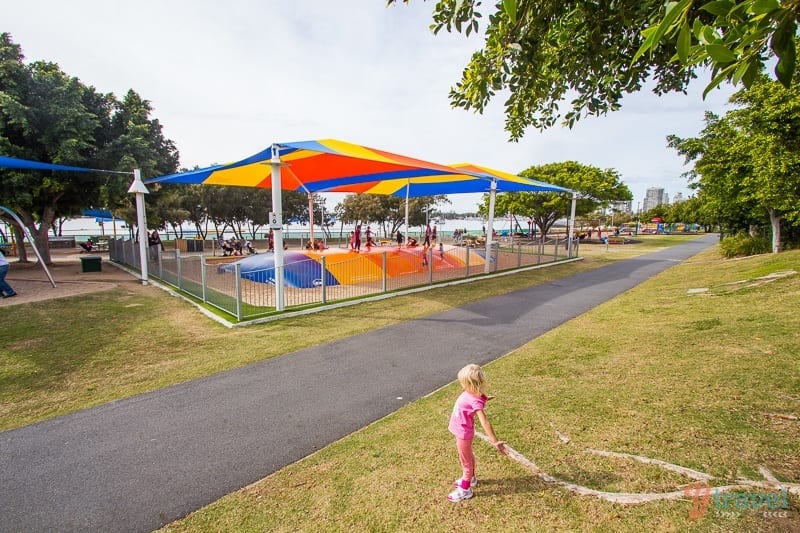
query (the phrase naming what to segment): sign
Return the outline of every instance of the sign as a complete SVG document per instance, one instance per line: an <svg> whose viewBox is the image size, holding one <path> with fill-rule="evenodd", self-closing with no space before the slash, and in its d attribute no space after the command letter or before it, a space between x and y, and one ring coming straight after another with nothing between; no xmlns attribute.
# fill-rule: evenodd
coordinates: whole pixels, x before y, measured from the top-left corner
<svg viewBox="0 0 800 533"><path fill-rule="evenodd" d="M282 223L280 213L270 212L269 215L269 223L270 229L277 230L282 230Z"/></svg>

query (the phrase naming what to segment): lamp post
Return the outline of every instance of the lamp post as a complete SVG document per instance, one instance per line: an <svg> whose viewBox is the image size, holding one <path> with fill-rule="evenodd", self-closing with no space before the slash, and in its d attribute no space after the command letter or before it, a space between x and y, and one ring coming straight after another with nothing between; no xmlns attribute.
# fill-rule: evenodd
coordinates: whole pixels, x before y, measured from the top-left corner
<svg viewBox="0 0 800 533"><path fill-rule="evenodd" d="M140 169L134 169L134 180L127 192L135 194L136 199L137 219L137 223L139 230L139 245L141 269L141 279L143 286L148 283L147 243L147 234L145 210L144 195L149 193L141 178L141 173Z"/></svg>

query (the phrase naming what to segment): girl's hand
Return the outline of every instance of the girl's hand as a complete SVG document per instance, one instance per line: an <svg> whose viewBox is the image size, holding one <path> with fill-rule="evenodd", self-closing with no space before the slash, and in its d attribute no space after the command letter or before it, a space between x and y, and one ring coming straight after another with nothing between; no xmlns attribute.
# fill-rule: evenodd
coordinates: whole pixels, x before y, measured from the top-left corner
<svg viewBox="0 0 800 533"><path fill-rule="evenodd" d="M494 443L493 444L501 454L508 454L508 450L506 448L506 442L502 441L498 441Z"/></svg>

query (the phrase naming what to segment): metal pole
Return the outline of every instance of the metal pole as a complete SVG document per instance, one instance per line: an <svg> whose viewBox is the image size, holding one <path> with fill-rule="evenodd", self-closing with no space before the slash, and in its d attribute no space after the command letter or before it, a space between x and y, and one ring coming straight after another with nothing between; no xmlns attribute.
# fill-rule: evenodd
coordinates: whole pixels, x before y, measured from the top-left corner
<svg viewBox="0 0 800 533"><path fill-rule="evenodd" d="M574 228L575 221L576 205L577 195L573 194L571 206L571 212L569 221L568 232L567 238L569 239L567 249L567 257L570 258L572 257L572 251Z"/></svg>
<svg viewBox="0 0 800 533"><path fill-rule="evenodd" d="M36 243L33 237L30 233L28 229L23 223L21 219L12 211L6 207L0 206L0 210L5 212L16 221L19 227L30 242L39 262L46 274L53 288L57 288L53 278L44 261L36 245ZM20 243L20 246L24 246L24 241ZM12 239L13 237L13 231L12 233Z"/></svg>
<svg viewBox="0 0 800 533"><path fill-rule="evenodd" d="M283 311L285 307L284 292L284 265L283 242L281 177L279 149L277 144L272 144L272 156L270 162L271 167L273 216L270 217L270 226L274 234L274 253L275 275L276 299L276 311Z"/></svg>
<svg viewBox="0 0 800 533"><path fill-rule="evenodd" d="M321 278L321 301L323 304L327 303L326 276L327 270L326 257L323 255L321 258L321 270L322 274Z"/></svg>
<svg viewBox="0 0 800 533"><path fill-rule="evenodd" d="M141 173L140 169L134 169L134 180L127 193L134 193L136 198L137 222L139 229L139 246L141 277L142 284L146 285L148 281L147 240L148 240L147 233L144 195L149 193L141 178Z"/></svg>
<svg viewBox="0 0 800 533"><path fill-rule="evenodd" d="M405 227L404 244L408 242L409 229L408 224L409 226L409 204L410 182L410 178L408 178L406 190L405 213Z"/></svg>
<svg viewBox="0 0 800 533"><path fill-rule="evenodd" d="M492 247L493 226L495 203L495 199L497 187L496 180L493 179L491 183L490 192L490 197L488 215L488 223L486 239L485 258L485 262L484 273L488 274L490 271L490 262Z"/></svg>
<svg viewBox="0 0 800 533"><path fill-rule="evenodd" d="M308 193L309 211L309 229L310 233L309 240L311 241L312 249L315 243L314 228L314 205L313 196L311 192Z"/></svg>

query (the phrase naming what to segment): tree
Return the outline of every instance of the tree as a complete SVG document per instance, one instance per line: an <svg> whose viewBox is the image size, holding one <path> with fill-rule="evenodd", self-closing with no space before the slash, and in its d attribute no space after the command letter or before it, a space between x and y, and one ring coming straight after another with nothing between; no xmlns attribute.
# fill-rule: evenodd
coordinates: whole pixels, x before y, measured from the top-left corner
<svg viewBox="0 0 800 533"><path fill-rule="evenodd" d="M172 142L164 139L158 121L149 119L150 105L131 90L120 103L112 94L103 95L62 72L56 64L40 61L25 65L20 46L14 43L7 32L0 36L0 153L14 157L81 167L129 171L140 168L144 177L174 172L177 168L178 154ZM90 207L121 208L131 203L126 192L131 180L131 175L45 171L0 170L0 202L16 212L32 235L46 263L51 262L47 243L48 233L55 219L79 215L82 210ZM27 260L22 247L20 260Z"/></svg>
<svg viewBox="0 0 800 533"><path fill-rule="evenodd" d="M653 80L656 95L684 90L700 69L711 68L712 81L707 90L726 80L748 86L772 52L779 56L777 75L786 84L791 80L785 73L794 71L795 46L793 40L800 11L800 2L792 0L684 0L666 3L661 0L620 0L612 2L583 0L504 0L491 3L481 10L481 0L438 0L431 27L435 34L443 29L471 34L480 32L480 20L486 20L484 47L474 53L460 80L450 92L452 106L482 112L496 93L508 91L505 103L506 127L512 141L518 141L530 126L545 130L560 121L570 127L584 115L601 115L620 108L623 95L640 90L646 81ZM573 98L566 113L562 113L561 107L566 97Z"/></svg>
<svg viewBox="0 0 800 533"><path fill-rule="evenodd" d="M613 169L602 170L596 167L585 165L572 161L530 167L518 174L521 176L565 187L577 191L576 216L584 216L595 211L599 207L605 207L610 201L624 201L632 199L632 194L626 185L621 182L619 174ZM496 198L495 211L501 213L511 213L531 218L541 234L546 237L556 220L569 215L571 207L571 198L563 194L530 192L500 193ZM488 195L484 195L484 205L480 208L484 217L488 210Z"/></svg>
<svg viewBox="0 0 800 533"><path fill-rule="evenodd" d="M773 253L779 252L781 244L781 223L785 220L794 227L800 224L800 90L795 83L789 88L760 75L748 90L739 90L729 101L742 107L728 111L722 119L712 114L706 114L706 125L699 137L685 139L669 136L669 145L685 156L687 162L695 163L689 177L696 181L693 185L702 192L708 209L716 215L716 219L732 230L748 228L766 222L771 225Z"/></svg>
<svg viewBox="0 0 800 533"><path fill-rule="evenodd" d="M713 78L706 88L704 95L725 81L750 87L758 74L763 71L765 58L773 53L778 58L774 71L776 77L786 88L790 87L795 72L797 23L800 18L800 3L794 0L733 0L711 1L681 0L666 3L662 13L641 34L646 38L633 60L662 47L677 50L672 59L690 71L702 66L710 68Z"/></svg>
<svg viewBox="0 0 800 533"><path fill-rule="evenodd" d="M337 215L342 223L376 223L381 225L383 235L389 237L398 231L405 223L405 213L406 199L401 197L386 195L362 194L347 195L336 209ZM410 198L408 203L409 221L409 227L425 225L427 215L432 207L439 204L450 202L445 195Z"/></svg>

